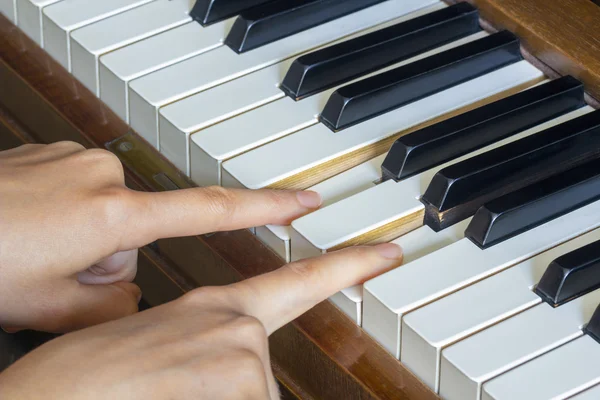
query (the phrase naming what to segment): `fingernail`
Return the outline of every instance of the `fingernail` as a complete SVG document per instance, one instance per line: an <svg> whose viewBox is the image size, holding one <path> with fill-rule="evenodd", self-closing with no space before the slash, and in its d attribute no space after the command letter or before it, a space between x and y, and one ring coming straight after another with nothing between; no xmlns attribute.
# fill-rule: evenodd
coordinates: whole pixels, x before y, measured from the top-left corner
<svg viewBox="0 0 600 400"><path fill-rule="evenodd" d="M137 296L137 303L139 304L142 298L142 292L140 291Z"/></svg>
<svg viewBox="0 0 600 400"><path fill-rule="evenodd" d="M19 331L18 329L14 328L10 328L0 327L3 331L9 334L13 334Z"/></svg>
<svg viewBox="0 0 600 400"><path fill-rule="evenodd" d="M390 243L386 243L375 246L375 248L380 255L385 258L389 259L398 260L402 258L403 254L402 248L396 244Z"/></svg>
<svg viewBox="0 0 600 400"><path fill-rule="evenodd" d="M321 196L317 193L313 191L301 191L297 193L297 197L300 204L307 208L311 208L312 209L317 208L321 205L322 201Z"/></svg>

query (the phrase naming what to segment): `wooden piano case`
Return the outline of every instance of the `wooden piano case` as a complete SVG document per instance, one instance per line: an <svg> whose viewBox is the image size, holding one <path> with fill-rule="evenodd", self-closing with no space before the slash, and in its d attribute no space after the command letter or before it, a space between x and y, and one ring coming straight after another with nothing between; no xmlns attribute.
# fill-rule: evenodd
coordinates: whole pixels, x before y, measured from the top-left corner
<svg viewBox="0 0 600 400"><path fill-rule="evenodd" d="M28 142L47 143L62 140L73 140L90 147L107 148L119 156L125 165L127 185L137 190L158 191L194 186L191 182L137 135L98 99L4 17L0 15L0 150ZM436 399L436 395L329 302L323 302L272 335L271 341L273 367L286 399ZM524 55L552 77L569 74L584 81L590 104L597 105L594 99L600 99L600 7L590 0L469 0L480 9L483 26L490 30L509 29L522 39ZM205 236L161 240L141 249L137 283L143 288L145 300L152 305L164 303L196 287L207 285L223 285L279 268L284 262L245 230Z"/></svg>

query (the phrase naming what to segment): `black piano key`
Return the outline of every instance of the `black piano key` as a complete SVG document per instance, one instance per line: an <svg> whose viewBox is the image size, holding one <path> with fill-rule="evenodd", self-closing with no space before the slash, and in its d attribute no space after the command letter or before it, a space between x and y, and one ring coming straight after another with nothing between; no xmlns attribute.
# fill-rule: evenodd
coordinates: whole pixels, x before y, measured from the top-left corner
<svg viewBox="0 0 600 400"><path fill-rule="evenodd" d="M300 57L293 62L282 83L281 88L289 97L297 100L344 83L359 76L404 60L479 31L478 11L468 3L459 3L454 5L363 36L322 49Z"/></svg>
<svg viewBox="0 0 600 400"><path fill-rule="evenodd" d="M583 328L584 333L591 337L599 343L600 343L600 304L596 309L592 317L587 325Z"/></svg>
<svg viewBox="0 0 600 400"><path fill-rule="evenodd" d="M190 12L190 16L204 26L212 24L234 16L253 7L269 2L270 0L196 0L195 4Z"/></svg>
<svg viewBox="0 0 600 400"><path fill-rule="evenodd" d="M521 60L522 56L519 49L519 39L510 32L502 31L489 36L431 56L340 88L331 95L321 115L321 122L335 132L374 117L480 76Z"/></svg>
<svg viewBox="0 0 600 400"><path fill-rule="evenodd" d="M436 231L440 230L473 215L480 206L496 198L542 180L600 156L600 109L546 130L444 168L435 175L421 199L425 207L425 223Z"/></svg>
<svg viewBox="0 0 600 400"><path fill-rule="evenodd" d="M559 306L594 290L600 287L600 241L596 241L559 257L551 262L534 290L544 301L554 307Z"/></svg>
<svg viewBox="0 0 600 400"><path fill-rule="evenodd" d="M583 84L571 77L566 76L465 113L399 138L392 146L382 165L382 180L393 179L398 181L412 176L522 131L540 124L585 105Z"/></svg>
<svg viewBox="0 0 600 400"><path fill-rule="evenodd" d="M596 159L569 170L563 172L541 181L493 200L485 204L478 210L465 231L465 236L482 249L488 248L584 206L600 199L600 159Z"/></svg>
<svg viewBox="0 0 600 400"><path fill-rule="evenodd" d="M382 2L386 0L274 0L268 3L246 10L239 15L225 40L225 44L238 53L242 53L300 32Z"/></svg>

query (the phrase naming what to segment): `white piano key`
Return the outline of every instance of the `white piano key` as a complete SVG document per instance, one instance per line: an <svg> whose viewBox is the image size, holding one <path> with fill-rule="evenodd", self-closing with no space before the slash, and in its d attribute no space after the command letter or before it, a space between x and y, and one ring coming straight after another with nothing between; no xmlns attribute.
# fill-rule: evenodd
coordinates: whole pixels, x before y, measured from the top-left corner
<svg viewBox="0 0 600 400"><path fill-rule="evenodd" d="M469 285L521 262L551 248L598 227L600 223L600 202L596 202L501 243L484 251L465 238L394 270L381 275L365 283L363 297L363 328L393 355L400 359L401 319L408 313Z"/></svg>
<svg viewBox="0 0 600 400"><path fill-rule="evenodd" d="M293 222L292 226L297 235L292 232L294 242L298 236L305 242L301 248L304 252L313 247L315 248L308 253L322 252L340 245L359 236L396 221L417 215L424 210L424 205L419 200L436 173L445 167L538 132L581 115L592 110L589 106L554 119L470 153L434 168L399 182L389 180L377 186L328 207L322 208ZM293 246L292 253L292 261L301 258L303 254L294 252L297 247ZM336 223L336 221L346 221L342 224Z"/></svg>
<svg viewBox="0 0 600 400"><path fill-rule="evenodd" d="M17 24L17 10L16 1L18 0L0 0L0 13L1 13L9 19L13 24Z"/></svg>
<svg viewBox="0 0 600 400"><path fill-rule="evenodd" d="M191 134L195 137L195 142L191 142L190 146L200 146L197 150L191 149L190 152L197 152L199 159L205 161L201 165L199 160L191 167L191 175L196 170L198 175L196 183L202 186L220 184L220 165L224 154L237 154L235 140L229 140L227 133L236 132L236 128L202 132L197 132L225 120L284 97L286 95L278 88L294 59L293 57L282 62L186 98L161 108L159 112L159 130L161 134L161 140L167 144L169 157L176 159L187 157L187 143ZM330 46L392 25L436 11L447 6L443 3L434 3L433 6L423 8L411 13L353 34L325 46ZM244 138L250 136L248 130L253 128L246 123L244 127ZM236 146L248 148L246 143L250 140L246 139ZM308 116L309 121L314 119L315 111ZM287 106L294 107L294 102L286 102ZM238 127L244 121L236 121Z"/></svg>
<svg viewBox="0 0 600 400"><path fill-rule="evenodd" d="M99 85L98 58L104 54L143 39L191 21L188 13L195 0L156 0L127 11L75 30L71 34L71 52L72 72L75 77L94 93L98 95Z"/></svg>
<svg viewBox="0 0 600 400"><path fill-rule="evenodd" d="M527 363L492 380L484 385L483 400L562 400L567 398L600 383L600 344L595 341L590 336L584 335ZM585 392L573 399L580 400L587 397L581 397ZM593 388L592 394L600 392L597 388ZM590 397L596 400L600 397Z"/></svg>
<svg viewBox="0 0 600 400"><path fill-rule="evenodd" d="M62 1L60 0L16 0L16 14L18 18L17 21L19 28L40 46L44 48L43 27L43 23L42 12L43 8L50 5Z"/></svg>
<svg viewBox="0 0 600 400"><path fill-rule="evenodd" d="M380 141L406 129L522 84L542 78L543 74L529 63L522 61L498 70L418 101L337 133L334 133L322 124L318 124L285 137L231 159L223 163L223 168L246 187L253 189L262 188L341 156Z"/></svg>
<svg viewBox="0 0 600 400"><path fill-rule="evenodd" d="M378 4L261 47L246 53L238 54L225 46L132 81L130 85L130 123L134 130L144 137L154 137L158 135L158 110L162 107L183 98L270 66L345 36L392 19L396 17L437 2L437 0L389 0ZM168 147L164 154L170 159ZM179 167L182 163L171 159Z"/></svg>
<svg viewBox="0 0 600 400"><path fill-rule="evenodd" d="M376 181L380 178L381 165L385 157L385 153L342 173L326 180L308 189L316 192L320 194L322 201L322 208L374 186ZM280 226L268 225L256 229L256 235L261 240L287 262L291 262L290 243L291 226Z"/></svg>
<svg viewBox="0 0 600 400"><path fill-rule="evenodd" d="M514 316L449 347L442 351L440 378L440 397L450 400L480 400L483 383L507 371L582 335L581 329L589 320L600 302L600 290L596 290L560 306L554 308L545 302Z"/></svg>
<svg viewBox="0 0 600 400"><path fill-rule="evenodd" d="M44 8L43 13L43 23L44 45L45 50L61 64L71 72L70 41L70 34L73 30L150 2L152 0L105 0L101 1L93 0L65 0Z"/></svg>
<svg viewBox="0 0 600 400"><path fill-rule="evenodd" d="M572 397L569 397L569 400L596 400L600 399L600 385L597 385L584 391Z"/></svg>
<svg viewBox="0 0 600 400"><path fill-rule="evenodd" d="M99 69L100 83L100 98L125 121L129 121L128 94L128 83L132 80L214 49L223 45L223 41L235 19L231 19L205 27L193 21L104 55L100 59ZM157 148L158 144L156 138L145 138ZM205 107L209 104L205 103Z"/></svg>
<svg viewBox="0 0 600 400"><path fill-rule="evenodd" d="M403 250L404 258L404 263L409 263L458 241L464 237L464 232L470 220L470 218L436 233L428 227L424 226L406 234L390 243L398 244ZM346 313L352 318L354 322L361 326L362 322L363 294L363 285L357 285L344 289L329 299L342 310L356 310L361 311L356 319L353 314Z"/></svg>
<svg viewBox="0 0 600 400"><path fill-rule="evenodd" d="M318 123L318 116L332 94L338 88L333 88L297 102L288 97L278 100L247 113L230 119L192 135L193 146L199 148L196 154L194 170L203 172L200 176L203 180L199 184L215 184L220 174L219 170L225 160L229 159L260 146ZM356 79L357 81L415 61L488 35L484 32L480 32L409 59ZM182 135L178 135L180 144L178 152L173 145L175 137L166 133L174 130L168 129L161 137L161 142L167 143L164 147L164 151L168 158L177 164L174 160L180 160L182 164L187 152L186 146L188 142Z"/></svg>
<svg viewBox="0 0 600 400"><path fill-rule="evenodd" d="M553 260L562 255L600 239L600 230L596 230L549 250L506 270L421 308L405 316L402 321L401 353L401 361L405 365L433 390L439 392L439 372L442 350L450 345L516 314L541 303L541 299L532 290Z"/></svg>

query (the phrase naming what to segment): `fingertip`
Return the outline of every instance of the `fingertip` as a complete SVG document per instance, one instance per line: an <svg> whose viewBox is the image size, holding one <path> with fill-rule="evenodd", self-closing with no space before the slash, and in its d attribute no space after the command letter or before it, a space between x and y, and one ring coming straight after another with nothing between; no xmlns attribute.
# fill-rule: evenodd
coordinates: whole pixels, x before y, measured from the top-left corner
<svg viewBox="0 0 600 400"><path fill-rule="evenodd" d="M0 326L0 329L5 332L9 334L13 334L17 333L22 330L21 329L12 327L8 327Z"/></svg>
<svg viewBox="0 0 600 400"><path fill-rule="evenodd" d="M309 209L316 209L320 207L322 203L322 199L319 193L312 191L300 191L295 194L299 203L303 206Z"/></svg>
<svg viewBox="0 0 600 400"><path fill-rule="evenodd" d="M403 252L402 248L398 245L393 243L385 243L374 246L374 248L381 257L392 260L402 260L403 256Z"/></svg>
<svg viewBox="0 0 600 400"><path fill-rule="evenodd" d="M137 303L138 305L141 300L142 296L142 292L140 288L140 287L135 284L128 282L118 282L113 284L113 286L117 287L122 290L126 292L133 300L134 298L136 305Z"/></svg>

